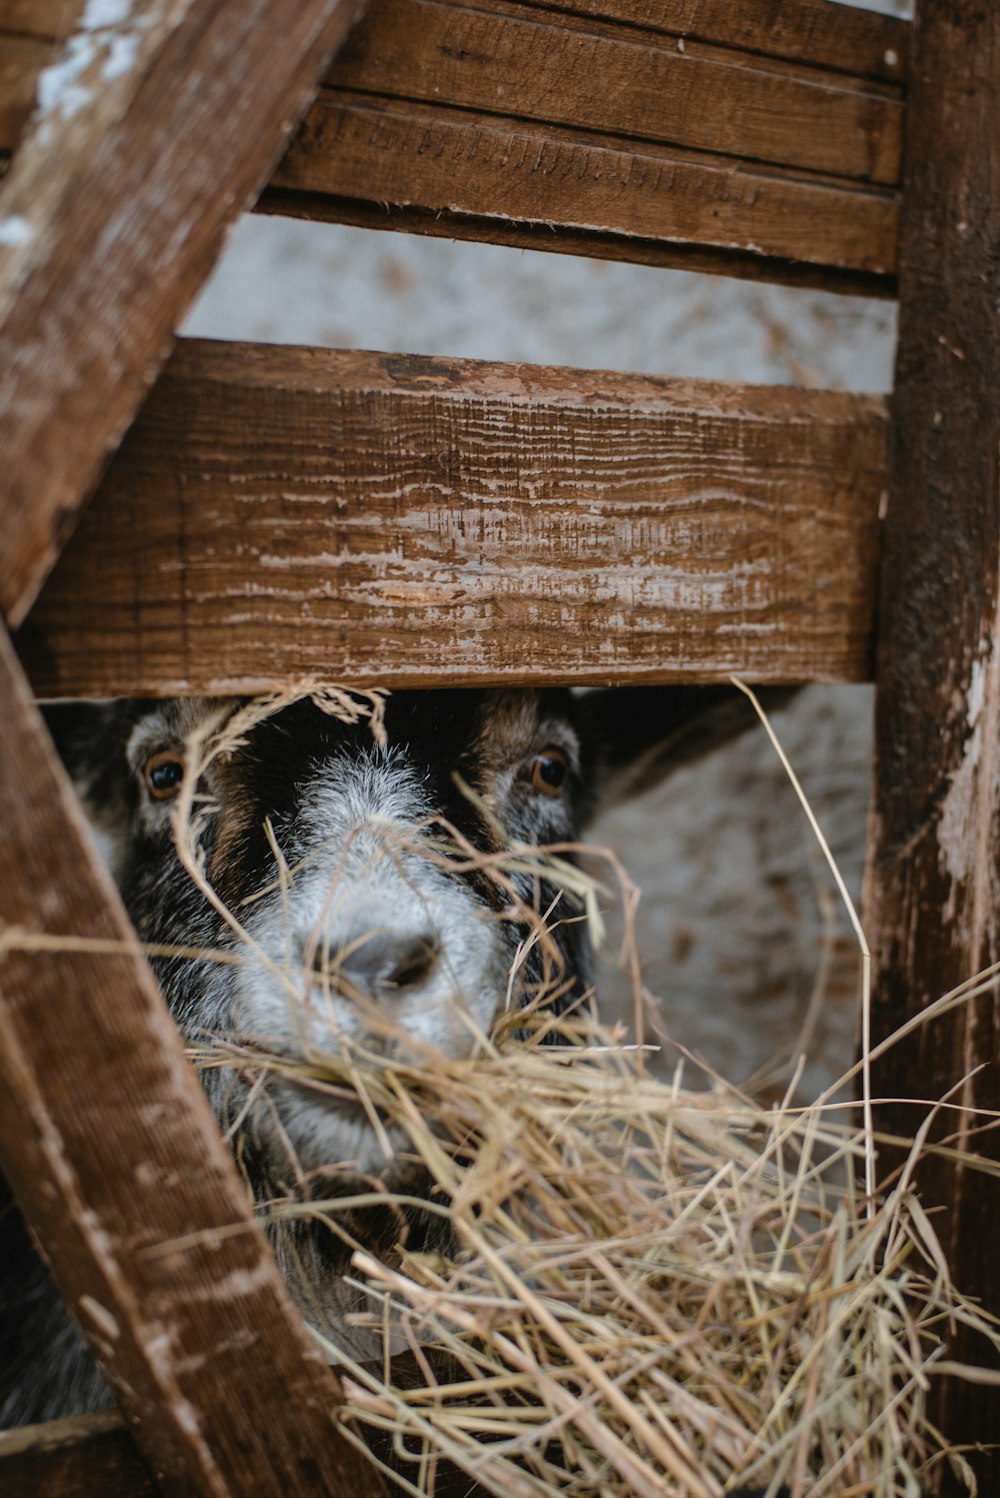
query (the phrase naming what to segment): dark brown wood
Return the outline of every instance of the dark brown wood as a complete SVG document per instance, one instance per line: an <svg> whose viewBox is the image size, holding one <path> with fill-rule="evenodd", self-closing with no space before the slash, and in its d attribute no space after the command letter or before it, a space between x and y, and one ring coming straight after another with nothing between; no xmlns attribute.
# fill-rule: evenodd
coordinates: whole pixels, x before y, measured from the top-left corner
<svg viewBox="0 0 1000 1498"><path fill-rule="evenodd" d="M932 1001L1000 956L1000 637L997 632L1000 543L1000 404L1000 260L1000 8L967 0L919 0L915 29L900 265L901 303L893 429L892 477L883 555L878 663L877 762L868 916L875 954L875 1039L882 1039ZM996 988L899 1044L876 1069L876 1094L934 1100L947 1094L970 1109L1000 1109L1000 995ZM996 1179L932 1158L918 1178L960 1288L1000 1313L1000 1190ZM932 1417L953 1443L996 1442L1000 1419L997 1389L957 1381L934 1385ZM979 1136L972 1111L958 1127L958 1146L999 1158L1000 1138L995 1129ZM881 1108L879 1122L891 1135L911 1135L926 1109L898 1104ZM987 1349L958 1328L951 1355L975 1362L987 1360ZM1000 1465L978 1458L981 1492L998 1492ZM956 1128L952 1114L936 1133Z"/></svg>
<svg viewBox="0 0 1000 1498"><path fill-rule="evenodd" d="M129 1430L117 1409L0 1433L0 1492L7 1498L111 1498L159 1498L162 1489L150 1476ZM397 1389L423 1388L426 1384L429 1365L440 1384L463 1379L464 1373L451 1358L432 1347L424 1347L419 1358L410 1353L397 1354L392 1358L391 1381ZM486 1490L444 1457L435 1461L434 1498L486 1498ZM390 1432L370 1426L364 1434L379 1461L412 1479L413 1462L400 1459ZM383 1375L382 1364L369 1365L377 1376ZM355 1489L346 1498L363 1498Z"/></svg>
<svg viewBox="0 0 1000 1498"><path fill-rule="evenodd" d="M17 143L34 105L37 76L51 55L55 44L51 40L25 35L7 35L0 32L0 150L12 151Z"/></svg>
<svg viewBox="0 0 1000 1498"><path fill-rule="evenodd" d="M85 0L0 0L0 32L17 33L49 39L65 37L72 28L84 6Z"/></svg>
<svg viewBox="0 0 1000 1498"><path fill-rule="evenodd" d="M117 1410L106 1411L0 1433L0 1492L15 1498L17 1494L29 1498L160 1498L162 1490L149 1473L131 1433Z"/></svg>
<svg viewBox="0 0 1000 1498"><path fill-rule="evenodd" d="M400 686L491 682L725 680L733 670L768 681L869 680L878 505L884 488L887 431L883 401L854 395L396 356L182 341L18 638L36 690L47 695L256 691L306 677Z"/></svg>
<svg viewBox="0 0 1000 1498"><path fill-rule="evenodd" d="M5 637L0 631L0 798L4 824L0 860L0 1159L22 1209L40 1240L67 1302L104 1368L153 1473L171 1493L263 1495L372 1493L367 1466L331 1421L339 1388L295 1312L251 1207L109 877L91 844L75 797ZM26 949L25 942L40 935L121 943L118 954Z"/></svg>
<svg viewBox="0 0 1000 1498"><path fill-rule="evenodd" d="M36 118L0 189L0 437L5 476L0 509L0 609L13 624L21 620L70 528L75 512L131 418L168 347L174 326L210 268L227 225L259 187L357 8L354 0L302 0L292 8L271 0L180 0L165 8L149 0L134 0L119 28L120 51L110 60L110 32L94 37L91 64L75 80L76 91Z"/></svg>
<svg viewBox="0 0 1000 1498"><path fill-rule="evenodd" d="M797 29L803 60L789 61L793 28L769 7L739 5L705 10L709 44L661 29L692 23L692 0L670 0L648 21L649 5L626 23L621 4L593 3L604 19L581 18L569 9L496 0L474 6L454 0L372 0L259 204L264 210L656 263L891 295L894 283L902 93L896 83L816 66L807 25ZM871 66L874 36L885 42L885 18L814 3L805 17L815 23L818 57L845 59L833 42L833 18L859 36L875 27L859 66ZM764 55L773 35L780 37L777 56ZM837 13L826 26L818 24L828 9ZM889 33L898 43L900 22Z"/></svg>
<svg viewBox="0 0 1000 1498"><path fill-rule="evenodd" d="M785 60L888 82L903 82L906 77L909 23L899 18L822 0L681 0L521 0L540 9L619 21L689 40L716 43L757 56Z"/></svg>

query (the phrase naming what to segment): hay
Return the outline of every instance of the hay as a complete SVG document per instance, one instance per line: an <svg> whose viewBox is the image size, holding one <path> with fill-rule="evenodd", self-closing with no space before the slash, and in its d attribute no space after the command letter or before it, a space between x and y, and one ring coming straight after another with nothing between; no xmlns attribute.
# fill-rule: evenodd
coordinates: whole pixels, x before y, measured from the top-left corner
<svg viewBox="0 0 1000 1498"><path fill-rule="evenodd" d="M635 953L626 953L637 983L638 1046L578 1018L554 1023L544 1006L562 979L556 962L528 1014L508 1012L474 1059L397 1064L349 1045L296 1062L215 1041L196 1058L259 1078L280 1071L307 1087L360 1097L405 1190L355 1181L327 1199L303 1201L301 1191L264 1209L273 1227L304 1216L354 1245L351 1277L371 1309L357 1315L382 1334L382 1366L358 1365L341 1347L325 1346L343 1374L347 1398L341 1417L353 1439L392 1448L394 1483L412 1494L434 1494L443 1462L502 1498L571 1494L718 1497L739 1485L776 1492L915 1498L943 1459L974 1492L972 1474L927 1421L929 1382L943 1372L974 1377L947 1360L948 1330L965 1321L1000 1348L999 1328L955 1289L931 1224L910 1187L924 1137L881 1201L869 1189L874 1147L865 1055L863 1128L841 1103L793 1107L794 1079L782 1105L766 1110L717 1078L678 1071L668 1083L650 1077L645 1061ZM599 935L599 885L566 860L567 848L481 853L436 821L396 843L461 873L474 868L504 891L510 918L530 924L526 945L550 942L545 921L518 901L513 875L529 871L562 888ZM211 724L192 759L178 820L179 855L209 898L194 785L200 770L285 698ZM359 1208L375 1203L398 1207L402 1239L387 1263L353 1237ZM439 1250L408 1248L405 1225L416 1178L420 1197L445 1226ZM270 963L293 1004L304 1002L301 975ZM602 857L629 911L637 897L611 854ZM396 1380L392 1353L408 1348L421 1379ZM971 983L912 1023L922 1023L977 990ZM274 843L278 885L290 872ZM231 928L246 937L236 913L222 911ZM361 705L380 724L381 701Z"/></svg>
<svg viewBox="0 0 1000 1498"><path fill-rule="evenodd" d="M854 1176L863 1171L864 1140L824 1107L762 1109L722 1085L699 1093L642 1076L635 1051L593 1032L583 1050L577 1032L572 1050L513 1040L470 1062L363 1070L364 1093L383 1121L403 1131L405 1155L420 1163L433 1184L429 1199L453 1229L454 1242L442 1253L400 1251L390 1266L358 1250L352 1273L373 1298L372 1323L383 1328L388 1353L382 1370L346 1361L347 1419L392 1434L411 1493L433 1493L436 1459L446 1458L496 1495L578 1493L716 1498L736 1483L815 1494L917 1494L943 1446L924 1416L926 1391L953 1321L973 1322L996 1344L996 1331L952 1287L932 1228L904 1177L869 1219ZM391 1378L389 1347L409 1346L426 1368L426 1387L402 1389ZM309 1202L310 1219L324 1213L348 1237L352 1212L372 1195ZM323 1086L347 1083L345 1067L332 1063L302 1079ZM407 1207L413 1197L386 1192L380 1199ZM435 1373L444 1354L451 1361L446 1380ZM286 1202L277 1215L303 1210Z"/></svg>

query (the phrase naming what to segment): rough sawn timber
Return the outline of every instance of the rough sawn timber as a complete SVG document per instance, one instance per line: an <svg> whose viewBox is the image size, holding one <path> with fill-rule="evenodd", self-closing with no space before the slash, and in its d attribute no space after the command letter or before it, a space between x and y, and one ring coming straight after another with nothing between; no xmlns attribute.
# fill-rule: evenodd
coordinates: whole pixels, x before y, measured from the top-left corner
<svg viewBox="0 0 1000 1498"><path fill-rule="evenodd" d="M874 1039L883 1040L928 1004L1000 959L1000 405L1000 8L968 0L919 0L915 27L900 266L900 315L893 425L892 476L883 553L877 674L877 757L868 904L875 959ZM1000 1159L1000 989L995 981L985 992L896 1045L876 1067L875 1096L949 1101L989 1116L945 1111L936 1121L934 1138L948 1135L957 1147ZM959 1287L1000 1314L1000 1179L930 1156L917 1177ZM996 1442L1000 1421L999 1389L962 1380L934 1382L930 1415L952 1444ZM880 1108L880 1122L892 1135L912 1137L927 1108L895 1101ZM950 1356L976 1363L987 1359L988 1349L958 1326L946 1333ZM1000 1459L974 1457L982 1493L1000 1492ZM945 1491L965 1491L943 1463L939 1471Z"/></svg>
<svg viewBox="0 0 1000 1498"><path fill-rule="evenodd" d="M108 1375L151 1470L168 1493L250 1498L379 1493L380 1485L332 1420L339 1388L297 1316L180 1040L108 875L90 841L76 796L56 756L4 632L0 629L0 799L4 821L0 850L0 1159L26 1217L40 1239L69 1306ZM27 950L32 938L60 938L65 948ZM99 952L72 949L79 938L110 948Z"/></svg>
<svg viewBox="0 0 1000 1498"><path fill-rule="evenodd" d="M38 694L249 693L307 678L390 685L723 680L734 671L762 681L870 680L878 511L885 479L887 426L884 403L873 397L543 368L182 340L106 476L17 642Z"/></svg>
<svg viewBox="0 0 1000 1498"><path fill-rule="evenodd" d="M0 508L0 612L15 626L23 617L108 454L118 442L168 349L172 331L210 268L228 224L259 188L358 7L354 0L301 0L293 7L270 0L133 0L123 15L73 38L88 64L37 114L0 189L0 448L5 476Z"/></svg>
<svg viewBox="0 0 1000 1498"><path fill-rule="evenodd" d="M685 0L625 7L620 0L590 0L582 17L577 6L497 0L375 0L354 29L259 206L364 224L731 273L890 295L894 286L906 23L812 0L797 17L791 4L761 6L742 0L702 7ZM846 43L858 46L852 68Z"/></svg>

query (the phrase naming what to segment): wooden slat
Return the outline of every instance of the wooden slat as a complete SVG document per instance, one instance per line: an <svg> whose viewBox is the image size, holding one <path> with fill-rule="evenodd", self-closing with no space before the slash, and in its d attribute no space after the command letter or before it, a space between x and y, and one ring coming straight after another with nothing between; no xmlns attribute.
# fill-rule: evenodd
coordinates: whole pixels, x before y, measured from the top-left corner
<svg viewBox="0 0 1000 1498"><path fill-rule="evenodd" d="M1000 957L1000 474L996 463L1000 441L1000 260L1000 8L962 0L919 0L915 29L900 272L901 296L890 492L881 583L877 710L877 766L869 892L876 975L875 1039L884 1038L931 1002ZM878 1064L875 1092L892 1098L950 1099L971 1109L1000 1110L1000 989L994 984L984 996L925 1027ZM938 1158L926 1161L919 1181L959 1287L1000 1314L1000 1191L997 1180ZM932 1384L931 1417L952 1443L967 1449L984 1494L999 1492L998 1390L961 1381ZM974 1114L940 1116L935 1133L957 1134L956 1145L1000 1159L1000 1137L992 1120L987 1133L974 1132ZM891 1135L912 1135L927 1109L898 1103L881 1108L880 1122ZM999 1360L959 1326L945 1329L951 1356L974 1363ZM945 1463L937 1470L945 1492L967 1491ZM993 1442L992 1457L968 1451L975 1442Z"/></svg>
<svg viewBox="0 0 1000 1498"><path fill-rule="evenodd" d="M14 624L22 618L109 451L119 439L165 353L172 330L213 263L224 229L262 181L351 18L355 0L302 0L293 8L267 0L134 0L116 27L90 33L91 59L43 118L36 119L0 189L0 447L5 465L0 506L0 610Z"/></svg>
<svg viewBox="0 0 1000 1498"><path fill-rule="evenodd" d="M55 44L52 40L29 35L7 35L0 33L0 151L12 151L17 143L34 105L37 76L51 58Z"/></svg>
<svg viewBox="0 0 1000 1498"><path fill-rule="evenodd" d="M897 195L903 104L901 88L883 75L901 73L903 23L814 1L795 29L787 6L730 5L705 8L706 41L685 39L701 12L688 0L665 0L647 20L648 5L626 22L622 4L593 0L593 18L518 0L372 0L259 204L265 210L716 271L888 295L894 290ZM859 43L858 72L850 75L817 63L847 62L833 21ZM882 75L872 77L881 45Z"/></svg>
<svg viewBox="0 0 1000 1498"><path fill-rule="evenodd" d="M0 0L0 32L25 34L50 39L67 36L84 7L85 0Z"/></svg>
<svg viewBox="0 0 1000 1498"><path fill-rule="evenodd" d="M71 1310L97 1353L151 1467L167 1491L213 1496L372 1493L366 1465L330 1420L338 1387L294 1310L208 1106L113 886L87 835L77 799L58 760L4 633L0 630L0 798L5 826L0 848L0 931L6 936L0 969L0 1158L22 1208L41 1241ZM17 933L121 942L118 956L19 949Z"/></svg>
<svg viewBox="0 0 1000 1498"><path fill-rule="evenodd" d="M37 692L51 695L252 691L307 676L402 685L490 682L719 680L735 670L768 681L869 679L878 506L886 474L884 403L872 397L372 354L182 342L109 472L18 640Z"/></svg>
<svg viewBox="0 0 1000 1498"><path fill-rule="evenodd" d="M157 1498L162 1490L148 1474L130 1431L118 1411L111 1410L0 1433L0 1492L7 1498L127 1498ZM439 1384L463 1380L463 1370L435 1347L423 1347L418 1357L408 1352L394 1355L391 1364L391 1382L396 1389L425 1388L428 1381L428 1367ZM444 1457L435 1461L434 1498L487 1498L486 1490ZM377 1460L401 1475L413 1479L413 1462L396 1451L392 1433L368 1426L364 1435ZM385 1370L381 1363L370 1365L373 1375L382 1377ZM346 1498L364 1498L363 1491L346 1491Z"/></svg>
<svg viewBox="0 0 1000 1498"><path fill-rule="evenodd" d="M566 11L658 31L675 38L715 43L755 55L887 82L903 82L907 74L909 23L899 18L824 0L716 0L522 0L527 4L555 12Z"/></svg>
<svg viewBox="0 0 1000 1498"><path fill-rule="evenodd" d="M0 1433L0 1493L29 1495L33 1498L159 1498L162 1490L151 1476L131 1435L118 1410L110 1410Z"/></svg>

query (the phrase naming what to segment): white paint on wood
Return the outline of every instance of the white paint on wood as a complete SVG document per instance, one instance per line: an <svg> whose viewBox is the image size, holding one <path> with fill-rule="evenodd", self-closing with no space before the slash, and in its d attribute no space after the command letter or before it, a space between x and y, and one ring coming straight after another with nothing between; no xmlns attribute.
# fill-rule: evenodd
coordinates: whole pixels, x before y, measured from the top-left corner
<svg viewBox="0 0 1000 1498"><path fill-rule="evenodd" d="M33 227L23 215L13 214L4 219L0 219L0 247L18 248L27 245L31 240L35 232Z"/></svg>

